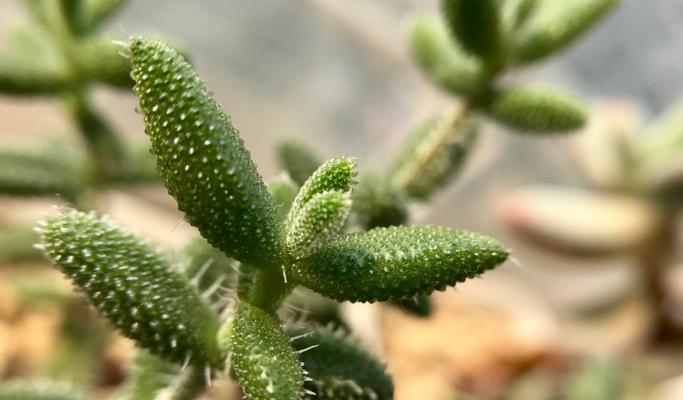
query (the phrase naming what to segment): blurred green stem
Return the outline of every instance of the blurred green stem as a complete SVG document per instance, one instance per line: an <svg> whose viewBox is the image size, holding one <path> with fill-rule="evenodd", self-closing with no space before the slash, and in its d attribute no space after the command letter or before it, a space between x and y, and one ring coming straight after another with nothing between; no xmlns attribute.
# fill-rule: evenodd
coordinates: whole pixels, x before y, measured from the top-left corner
<svg viewBox="0 0 683 400"><path fill-rule="evenodd" d="M178 379L172 389L172 394L167 398L170 400L195 400L207 387L207 380L211 378L205 375L205 370L191 365Z"/></svg>

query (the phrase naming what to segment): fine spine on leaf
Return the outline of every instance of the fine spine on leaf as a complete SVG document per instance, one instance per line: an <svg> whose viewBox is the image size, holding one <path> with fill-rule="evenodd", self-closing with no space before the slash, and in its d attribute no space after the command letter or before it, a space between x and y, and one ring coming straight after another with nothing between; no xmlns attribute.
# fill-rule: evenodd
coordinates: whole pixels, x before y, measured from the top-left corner
<svg viewBox="0 0 683 400"><path fill-rule="evenodd" d="M521 88L509 88L499 90L491 94L483 106L485 112L491 117L500 123L515 130L532 133L562 133L575 130L583 127L587 119L587 112L584 106L578 99L559 92L546 90L532 90Z"/></svg>
<svg viewBox="0 0 683 400"><path fill-rule="evenodd" d="M609 11L618 4L620 0L569 0L565 1L541 1L534 14L522 31L513 51L513 55L517 63L526 64L540 60L568 46L589 29Z"/></svg>
<svg viewBox="0 0 683 400"><path fill-rule="evenodd" d="M489 63L498 63L503 55L503 42L498 0L441 0L441 11L454 39L463 45L464 49Z"/></svg>
<svg viewBox="0 0 683 400"><path fill-rule="evenodd" d="M247 303L243 303L234 317L231 328L229 349L232 353L232 366L239 382L248 399L253 400L299 400L303 391L303 373L299 360L287 337L281 329L279 323L271 316L262 310Z"/></svg>
<svg viewBox="0 0 683 400"><path fill-rule="evenodd" d="M297 185L302 186L305 182L317 169L323 162L313 151L304 144L293 140L290 140L279 143L277 150L277 154L279 163Z"/></svg>
<svg viewBox="0 0 683 400"><path fill-rule="evenodd" d="M291 328L286 331L292 337L291 342L296 350L302 351L300 358L312 381L306 383L304 387L315 393L305 398L328 400L342 399L363 400L388 400L393 399L394 389L391 377L387 374L384 366L380 363L356 342L350 338L348 333L341 329L319 328L313 330L305 328Z"/></svg>
<svg viewBox="0 0 683 400"><path fill-rule="evenodd" d="M352 234L330 242L292 266L291 271L292 278L300 284L339 301L367 302L397 300L422 294L428 294L435 290L440 290L481 274L506 260L508 251L495 240L480 234L440 227L425 226L421 227L399 227L377 228L364 233Z"/></svg>
<svg viewBox="0 0 683 400"><path fill-rule="evenodd" d="M133 339L141 346L171 361L182 363L191 360L195 366L222 367L223 356L218 349L215 337L218 329L217 316L202 300L184 276L173 270L166 259L157 251L134 235L104 219L74 210L70 210L47 220L41 228L41 244L47 255L73 282L108 319L128 337Z"/></svg>
<svg viewBox="0 0 683 400"><path fill-rule="evenodd" d="M164 179L169 192L177 201L189 222L196 227L211 244L222 250L229 256L244 262L253 262L257 264L275 264L279 256L280 225L270 196L241 138L204 83L182 56L166 44L152 39L136 38L131 41L132 65L136 91L140 99L140 107L145 117L146 131L152 141L152 150L156 157L158 170Z"/></svg>
<svg viewBox="0 0 683 400"><path fill-rule="evenodd" d="M446 27L438 21L427 18L420 18L414 21L410 31L410 47L414 58L427 77L446 90L458 95L475 95L480 89L480 67L479 62L473 59L459 48L457 44L450 40Z"/></svg>

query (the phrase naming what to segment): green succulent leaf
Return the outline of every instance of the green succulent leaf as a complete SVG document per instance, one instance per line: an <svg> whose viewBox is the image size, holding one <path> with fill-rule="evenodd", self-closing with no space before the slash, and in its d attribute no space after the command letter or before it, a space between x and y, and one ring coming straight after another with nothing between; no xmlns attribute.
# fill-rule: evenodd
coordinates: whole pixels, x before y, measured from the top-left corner
<svg viewBox="0 0 683 400"><path fill-rule="evenodd" d="M293 265L290 273L297 282L324 295L340 301L367 302L397 300L444 289L468 278L475 277L505 261L509 252L500 244L487 236L469 232L440 227L400 227L378 228L363 233L351 234L326 244L312 254Z"/></svg>
<svg viewBox="0 0 683 400"><path fill-rule="evenodd" d="M79 40L71 49L71 55L72 63L80 75L80 79L84 79L102 82L112 86L128 90L133 87L134 82L131 77L131 64L130 59L124 56L124 47L109 39L96 38L90 39Z"/></svg>
<svg viewBox="0 0 683 400"><path fill-rule="evenodd" d="M479 128L479 122L477 117L462 108L457 108L446 113L439 120L430 120L409 137L393 163L390 174L394 184L411 197L419 199L426 199L456 176L461 169L476 139Z"/></svg>
<svg viewBox="0 0 683 400"><path fill-rule="evenodd" d="M267 187L273 201L277 214L279 220L284 222L288 214L292 204L297 194L299 188L288 174L281 174L267 183Z"/></svg>
<svg viewBox="0 0 683 400"><path fill-rule="evenodd" d="M69 154L73 157L59 157L51 151L28 152L24 153L12 150L0 150L0 193L12 195L30 196L61 195L72 202L83 190L86 182L86 178L82 168L84 164L74 161L79 157Z"/></svg>
<svg viewBox="0 0 683 400"><path fill-rule="evenodd" d="M239 382L246 396L252 400L299 400L303 391L303 373L299 360L287 337L281 329L279 323L271 316L262 310L247 303L243 303L233 318L229 346L232 353L232 366Z"/></svg>
<svg viewBox="0 0 683 400"><path fill-rule="evenodd" d="M351 191L352 187L355 183L355 179L357 175L355 160L347 157L340 157L331 159L318 168L308 179L300 189L291 207L287 220L287 226L291 227L295 219L301 210L315 195L330 191L347 192Z"/></svg>
<svg viewBox="0 0 683 400"><path fill-rule="evenodd" d="M619 0L567 0L561 1L543 0L521 32L513 51L513 55L518 63L525 64L540 60L567 47L591 27L619 3Z"/></svg>
<svg viewBox="0 0 683 400"><path fill-rule="evenodd" d="M87 4L88 16L88 25L91 29L95 28L112 17L128 3L128 0L84 0Z"/></svg>
<svg viewBox="0 0 683 400"><path fill-rule="evenodd" d="M146 348L170 361L181 363L190 360L197 366L222 366L223 356L218 349L215 338L218 327L217 317L183 275L175 271L160 253L134 235L103 218L73 210L69 210L47 220L41 228L41 244L47 255L74 284L108 319L128 337L136 341L141 347Z"/></svg>
<svg viewBox="0 0 683 400"><path fill-rule="evenodd" d="M578 99L559 92L544 90L532 90L521 88L509 88L500 90L492 94L484 106L485 112L491 117L500 123L515 130L531 133L562 133L579 129L585 125L587 118L587 112L584 106Z"/></svg>
<svg viewBox="0 0 683 400"><path fill-rule="evenodd" d="M279 163L287 172L292 179L298 186L302 186L305 182L323 163L320 157L311 149L305 144L301 142L293 140L287 140L280 143L277 148L277 155Z"/></svg>
<svg viewBox="0 0 683 400"><path fill-rule="evenodd" d="M55 382L44 380L24 380L16 379L0 383L0 400L84 400L85 396L77 391L68 384L60 382Z"/></svg>
<svg viewBox="0 0 683 400"><path fill-rule="evenodd" d="M503 5L502 12L501 12L504 25L506 26L508 32L513 33L521 28L534 14L539 4L540 0L505 0Z"/></svg>
<svg viewBox="0 0 683 400"><path fill-rule="evenodd" d="M329 191L314 195L294 217L287 228L285 243L288 253L295 258L302 258L326 242L338 235L342 230L351 210L351 196L349 192Z"/></svg>
<svg viewBox="0 0 683 400"><path fill-rule="evenodd" d="M16 95L37 95L54 94L63 90L70 85L70 79L66 70L63 65L55 64L43 61L42 62L14 57L8 54L0 56L0 93Z"/></svg>
<svg viewBox="0 0 683 400"><path fill-rule="evenodd" d="M400 225L404 223L408 217L405 194L401 191L388 180L375 174L370 173L366 173L360 176L358 185L354 189L352 195L352 210L355 220L358 224L366 229L371 229L376 227Z"/></svg>
<svg viewBox="0 0 683 400"><path fill-rule="evenodd" d="M305 387L314 394L310 393L304 398L333 400L338 399L369 400L386 400L393 399L394 387L391 377L387 374L384 366L371 355L343 329L334 330L328 327L323 327L312 330L308 328L288 328L287 333L292 337L291 342L295 349L302 352L300 358L312 381L306 383Z"/></svg>
<svg viewBox="0 0 683 400"><path fill-rule="evenodd" d="M441 11L453 37L457 41L469 52L484 60L488 63L493 62L498 62L503 55L504 49L501 28L499 0L441 0Z"/></svg>
<svg viewBox="0 0 683 400"><path fill-rule="evenodd" d="M241 138L204 83L180 54L161 41L135 37L131 42L132 65L136 91L140 99L140 107L145 117L146 131L150 138L160 174L164 179L169 192L176 200L188 219L212 245L224 251L226 255L244 262L274 264L279 256L280 226L272 200Z"/></svg>
<svg viewBox="0 0 683 400"><path fill-rule="evenodd" d="M447 29L441 22L428 18L419 18L413 22L410 32L410 47L414 58L427 77L444 89L457 95L472 95L477 93L481 87L480 73L481 67L480 62L467 54L460 48L458 43L451 42Z"/></svg>

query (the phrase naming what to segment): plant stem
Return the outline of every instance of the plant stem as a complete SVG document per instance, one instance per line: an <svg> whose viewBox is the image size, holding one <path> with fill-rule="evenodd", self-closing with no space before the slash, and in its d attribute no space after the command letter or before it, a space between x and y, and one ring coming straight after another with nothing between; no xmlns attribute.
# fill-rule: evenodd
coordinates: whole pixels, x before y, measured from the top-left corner
<svg viewBox="0 0 683 400"><path fill-rule="evenodd" d="M285 281L285 277L283 271L275 267L264 267L258 271L254 280L249 289L248 298L249 303L262 309L269 312L274 312L278 307L282 301L292 290L293 286Z"/></svg>
<svg viewBox="0 0 683 400"><path fill-rule="evenodd" d="M675 230L673 224L666 222L661 228L641 250L639 256L639 261L647 295L652 307L655 318L651 333L651 342L656 343L668 342L683 339L683 327L674 320L667 308L668 293L666 271L675 248Z"/></svg>
<svg viewBox="0 0 683 400"><path fill-rule="evenodd" d="M451 142L459 140L460 128L467 120L470 115L472 109L470 105L466 103L462 105L458 105L447 111L444 115L438 122L435 128L419 145L415 152L414 160L410 164L411 168L405 168L394 177L394 184L403 190L407 188L411 187L421 180L425 171L431 164L433 159L438 156L443 149L450 147Z"/></svg>
<svg viewBox="0 0 683 400"><path fill-rule="evenodd" d="M171 389L172 392L168 398L168 400L192 400L197 398L207 387L206 377L204 369L199 368L191 365L183 374L179 376Z"/></svg>

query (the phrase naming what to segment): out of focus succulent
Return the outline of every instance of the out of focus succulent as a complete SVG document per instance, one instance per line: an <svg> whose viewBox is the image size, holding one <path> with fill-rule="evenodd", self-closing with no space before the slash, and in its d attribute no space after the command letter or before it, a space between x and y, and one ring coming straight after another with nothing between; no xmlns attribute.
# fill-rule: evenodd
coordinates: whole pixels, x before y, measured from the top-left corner
<svg viewBox="0 0 683 400"><path fill-rule="evenodd" d="M125 0L62 1L28 0L23 3L31 20L15 27L8 36L8 46L0 55L0 95L30 97L45 97L60 102L75 126L86 151L69 143L52 143L47 149L14 149L0 150L0 195L19 196L58 196L78 206L87 206L93 196L93 192L114 185L134 185L158 181L151 155L145 146L126 144L100 112L93 106L90 94L92 86L104 85L110 88L131 90L133 83L130 74L130 61L121 54L122 45L101 33L101 28L126 4ZM15 252L8 252L0 245L0 259L17 259ZM18 247L27 247L37 239L34 234L29 241ZM32 255L24 251L24 257Z"/></svg>
<svg viewBox="0 0 683 400"><path fill-rule="evenodd" d="M680 160L683 160L683 108L678 104L646 126L641 126L639 111L625 101L605 104L597 110L591 124L582 134L576 137L575 158L587 181L586 187L538 185L517 189L505 199L502 209L503 220L524 237L566 256L598 257L602 256L631 255L642 265L643 281L660 318L657 336L670 334L672 329L681 334L683 329L666 315L664 304L666 297L665 273L671 262L677 217L683 200L683 177Z"/></svg>
<svg viewBox="0 0 683 400"><path fill-rule="evenodd" d="M353 223L364 229L405 224L408 220L410 202L426 202L436 193L451 183L462 169L477 140L486 116L515 131L545 136L573 131L582 127L587 117L581 101L559 92L501 85L497 79L505 73L549 56L569 45L591 26L617 2L610 0L571 0L567 2L511 0L441 0L442 22L427 17L415 18L410 31L410 46L416 61L427 77L441 88L458 98L459 102L441 115L424 122L407 137L383 174L368 172L361 174L358 185L353 193ZM313 172L322 159L305 144L297 141L287 141L280 144L279 161L295 182L299 183ZM418 298L414 304L412 300L402 302L404 309L413 311L418 315L428 315L431 308L427 298Z"/></svg>

